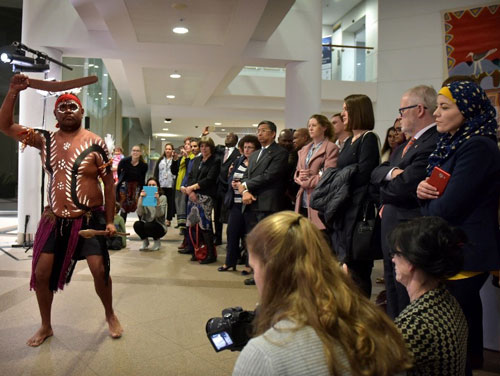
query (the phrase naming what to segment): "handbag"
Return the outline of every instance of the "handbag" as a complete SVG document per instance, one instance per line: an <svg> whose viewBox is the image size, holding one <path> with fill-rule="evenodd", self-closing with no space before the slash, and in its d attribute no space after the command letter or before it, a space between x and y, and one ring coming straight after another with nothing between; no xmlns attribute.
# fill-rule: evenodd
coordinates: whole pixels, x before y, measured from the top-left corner
<svg viewBox="0 0 500 376"><path fill-rule="evenodd" d="M197 223L195 227L196 229L196 243L194 240L192 235L192 231L193 226L190 226L188 230L189 236L194 249L194 255L197 261L200 262L206 259L208 255L208 250L206 244L201 242L200 240L199 233L199 224ZM214 252L214 256L217 257L217 254L215 245L213 245Z"/></svg>
<svg viewBox="0 0 500 376"><path fill-rule="evenodd" d="M190 239L194 249L194 255L197 261L201 262L202 261L207 257L208 253L208 252L207 248L205 244L200 242L199 233L199 226L197 223L195 227L196 229L196 242L193 238L192 233L193 226L190 226L188 231Z"/></svg>
<svg viewBox="0 0 500 376"><path fill-rule="evenodd" d="M376 208L373 202L366 200L363 206L362 216L355 224L352 238L351 257L352 260L374 260L374 255L372 251L372 241L375 232L376 212Z"/></svg>

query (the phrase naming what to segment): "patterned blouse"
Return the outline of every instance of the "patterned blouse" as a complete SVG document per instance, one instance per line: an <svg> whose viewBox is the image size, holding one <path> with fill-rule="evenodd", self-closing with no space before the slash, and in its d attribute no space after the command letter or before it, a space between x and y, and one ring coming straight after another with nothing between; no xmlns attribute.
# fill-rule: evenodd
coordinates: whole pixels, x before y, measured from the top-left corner
<svg viewBox="0 0 500 376"><path fill-rule="evenodd" d="M401 331L405 341L414 358L414 368L408 371L408 375L438 375L442 376L449 375L465 375L465 367L468 329L465 317L457 301L443 285L435 289L429 291L408 305L395 320L395 324Z"/></svg>

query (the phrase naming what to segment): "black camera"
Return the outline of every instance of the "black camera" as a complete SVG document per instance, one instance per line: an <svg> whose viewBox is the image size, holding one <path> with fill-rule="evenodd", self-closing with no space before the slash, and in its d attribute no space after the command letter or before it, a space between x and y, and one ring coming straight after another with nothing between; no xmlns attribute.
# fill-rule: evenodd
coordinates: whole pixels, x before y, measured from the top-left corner
<svg viewBox="0 0 500 376"><path fill-rule="evenodd" d="M209 319L206 325L206 332L208 337L216 352L228 349L232 351L241 351L248 342L250 338L252 329L252 325L255 315L255 311L246 311L239 307L223 308L222 317L217 317Z"/></svg>

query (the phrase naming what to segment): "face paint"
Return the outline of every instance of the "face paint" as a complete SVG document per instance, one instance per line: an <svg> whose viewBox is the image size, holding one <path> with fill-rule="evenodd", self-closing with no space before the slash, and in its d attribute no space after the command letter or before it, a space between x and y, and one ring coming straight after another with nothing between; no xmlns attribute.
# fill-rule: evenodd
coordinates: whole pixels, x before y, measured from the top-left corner
<svg viewBox="0 0 500 376"><path fill-rule="evenodd" d="M59 103L57 107L57 112L63 114L69 111L74 113L78 111L80 107L75 101L66 101Z"/></svg>

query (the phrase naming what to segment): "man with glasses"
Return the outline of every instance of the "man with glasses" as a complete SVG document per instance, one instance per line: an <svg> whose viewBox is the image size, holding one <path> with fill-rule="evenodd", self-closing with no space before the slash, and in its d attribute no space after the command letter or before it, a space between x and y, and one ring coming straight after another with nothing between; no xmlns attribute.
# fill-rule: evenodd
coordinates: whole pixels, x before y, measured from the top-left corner
<svg viewBox="0 0 500 376"><path fill-rule="evenodd" d="M78 98L72 94L63 94L56 101L54 112L58 128L55 132L25 127L15 123L13 117L14 106L20 91L25 90L29 84L29 78L24 75L15 75L11 80L8 92L0 110L0 130L8 136L20 142L25 146L33 146L41 151L42 166L49 177L48 182L48 199L49 205L45 210L39 223L33 248L33 258L30 288L35 289L42 321L40 329L27 341L27 345L34 347L41 345L47 338L53 335L51 324L51 309L54 292L63 289L70 279L77 260L86 259L94 280L95 289L104 306L110 334L114 339L120 337L123 330L113 310L112 303L112 283L109 275L110 261L105 238L101 236L86 239L78 236L80 229L88 229L106 230L110 237L117 233L113 223L115 207L114 183L108 151L104 142L100 137L81 127L81 123L84 111ZM104 198L99 181L99 177L104 184Z"/></svg>
<svg viewBox="0 0 500 376"><path fill-rule="evenodd" d="M433 114L436 107L437 92L430 86L420 85L409 90L402 96L399 110L401 130L408 137L407 141L400 146L388 161L377 167L372 173L370 182L379 188L381 205L381 238L384 261L384 276L387 293L387 313L394 319L409 303L409 298L405 287L395 280L395 274L390 255L391 251L387 241L387 236L397 224L421 216L416 194L416 188L419 182L425 178L429 155L435 149L438 135Z"/></svg>

